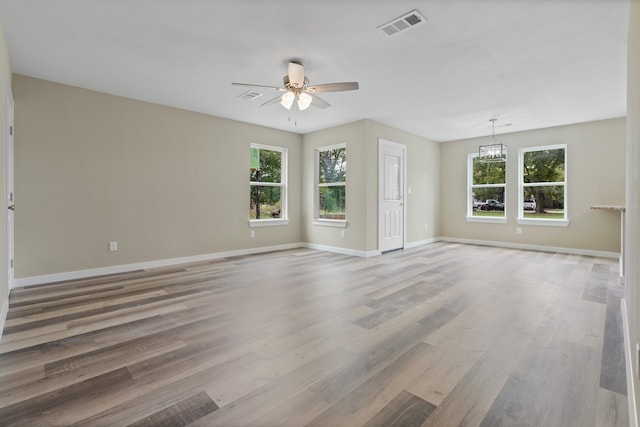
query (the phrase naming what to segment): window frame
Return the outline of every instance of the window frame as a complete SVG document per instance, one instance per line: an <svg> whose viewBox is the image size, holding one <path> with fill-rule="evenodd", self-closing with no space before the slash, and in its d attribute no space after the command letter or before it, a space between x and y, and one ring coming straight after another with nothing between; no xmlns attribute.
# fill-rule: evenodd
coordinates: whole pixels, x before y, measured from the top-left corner
<svg viewBox="0 0 640 427"><path fill-rule="evenodd" d="M250 149L258 149L263 150L276 151L281 153L280 183L268 182L249 181L249 188L250 194L254 186L269 187L280 187L280 218L273 218L249 219L249 227L258 227L288 225L289 221L288 214L288 148L276 146L254 143L250 143ZM249 154L251 155L251 150Z"/></svg>
<svg viewBox="0 0 640 427"><path fill-rule="evenodd" d="M320 152L338 149L347 149L346 143L340 143L338 144L324 146L315 148L314 153L314 215L312 221L312 225L317 225L335 227L347 227L347 223L346 188L347 179L346 175L347 171L345 167L345 181L328 183L320 183L320 171L319 166ZM330 219L320 218L320 187L337 187L341 186L345 187L345 219Z"/></svg>
<svg viewBox="0 0 640 427"><path fill-rule="evenodd" d="M474 159L479 157L479 152L469 153L467 160L467 213L466 218L467 222L494 223L505 224L508 222L507 213L507 194L508 168L505 166L505 179L503 184L473 184L473 167ZM474 188L503 188L504 200L504 215L501 217L491 217L473 216L473 192Z"/></svg>
<svg viewBox="0 0 640 427"><path fill-rule="evenodd" d="M568 192L568 149L567 144L554 144L545 146L524 147L519 149L518 160L518 210L517 223L524 225L551 226L556 226L565 227L569 225ZM560 182L552 182L524 183L524 154L528 152L551 150L557 149L564 149L564 181ZM563 207L564 219L524 218L524 189L527 187L535 187L537 186L551 187L554 186L563 186Z"/></svg>

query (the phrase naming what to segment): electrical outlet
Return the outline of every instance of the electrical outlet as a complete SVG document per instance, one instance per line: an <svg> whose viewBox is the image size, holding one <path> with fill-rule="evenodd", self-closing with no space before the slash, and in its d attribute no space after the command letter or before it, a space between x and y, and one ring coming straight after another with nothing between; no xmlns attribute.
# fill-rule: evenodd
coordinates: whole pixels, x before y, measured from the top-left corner
<svg viewBox="0 0 640 427"><path fill-rule="evenodd" d="M255 230L251 230L250 232L250 236L251 238L255 238Z"/></svg>
<svg viewBox="0 0 640 427"><path fill-rule="evenodd" d="M522 229L521 227L517 227L516 230L516 234L520 234L518 235L522 234Z"/></svg>
<svg viewBox="0 0 640 427"><path fill-rule="evenodd" d="M341 230L341 237L344 238L346 234L346 231L345 230Z"/></svg>
<svg viewBox="0 0 640 427"><path fill-rule="evenodd" d="M109 244L109 251L117 251L118 249L118 242L116 241L110 241Z"/></svg>

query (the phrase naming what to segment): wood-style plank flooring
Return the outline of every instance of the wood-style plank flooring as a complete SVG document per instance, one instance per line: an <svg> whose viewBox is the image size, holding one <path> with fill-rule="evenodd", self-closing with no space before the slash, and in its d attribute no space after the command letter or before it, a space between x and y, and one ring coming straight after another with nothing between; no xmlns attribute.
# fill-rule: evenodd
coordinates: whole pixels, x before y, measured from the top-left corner
<svg viewBox="0 0 640 427"><path fill-rule="evenodd" d="M618 270L617 260L446 243L439 243L371 258L360 258L306 249L292 250L16 289L11 292L8 317L0 345L0 425L177 426L628 426Z"/></svg>

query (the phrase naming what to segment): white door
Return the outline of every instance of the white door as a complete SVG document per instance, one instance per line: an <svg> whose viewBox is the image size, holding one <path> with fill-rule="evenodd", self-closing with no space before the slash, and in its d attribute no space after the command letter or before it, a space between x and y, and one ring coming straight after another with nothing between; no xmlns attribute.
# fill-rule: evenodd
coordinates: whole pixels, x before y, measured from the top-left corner
<svg viewBox="0 0 640 427"><path fill-rule="evenodd" d="M404 248L404 229L405 203L404 199L405 177L405 160L406 146L381 139L379 139L379 146L379 250L383 252Z"/></svg>
<svg viewBox="0 0 640 427"><path fill-rule="evenodd" d="M6 98L5 102L6 122L6 156L5 173L6 193L5 191L7 205L6 214L6 237L7 241L6 246L7 264L7 285L10 292L13 285L14 275L14 211L15 207L14 200L14 104L11 90L7 76L5 74L5 88Z"/></svg>

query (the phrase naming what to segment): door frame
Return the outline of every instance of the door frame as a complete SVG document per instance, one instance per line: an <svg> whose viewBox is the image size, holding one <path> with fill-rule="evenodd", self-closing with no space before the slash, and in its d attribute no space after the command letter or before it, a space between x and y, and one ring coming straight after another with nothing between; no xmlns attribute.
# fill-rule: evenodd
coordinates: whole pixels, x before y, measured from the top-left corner
<svg viewBox="0 0 640 427"><path fill-rule="evenodd" d="M407 191L407 149L406 145L398 143L382 138L378 138L378 226L378 241L377 248L381 253L381 243L383 236L383 228L384 178L384 163L383 155L385 146L391 147L402 151L402 183L401 187L402 195L402 247L397 249L403 249L406 245L406 233Z"/></svg>
<svg viewBox="0 0 640 427"><path fill-rule="evenodd" d="M14 100L8 74L4 71L5 101L5 178L5 200L7 208L15 203L14 188L14 137L15 133L14 116ZM6 217L5 234L6 265L7 273L6 277L7 281L8 292L12 290L14 279L14 228L15 216L12 210L7 210L5 213Z"/></svg>

